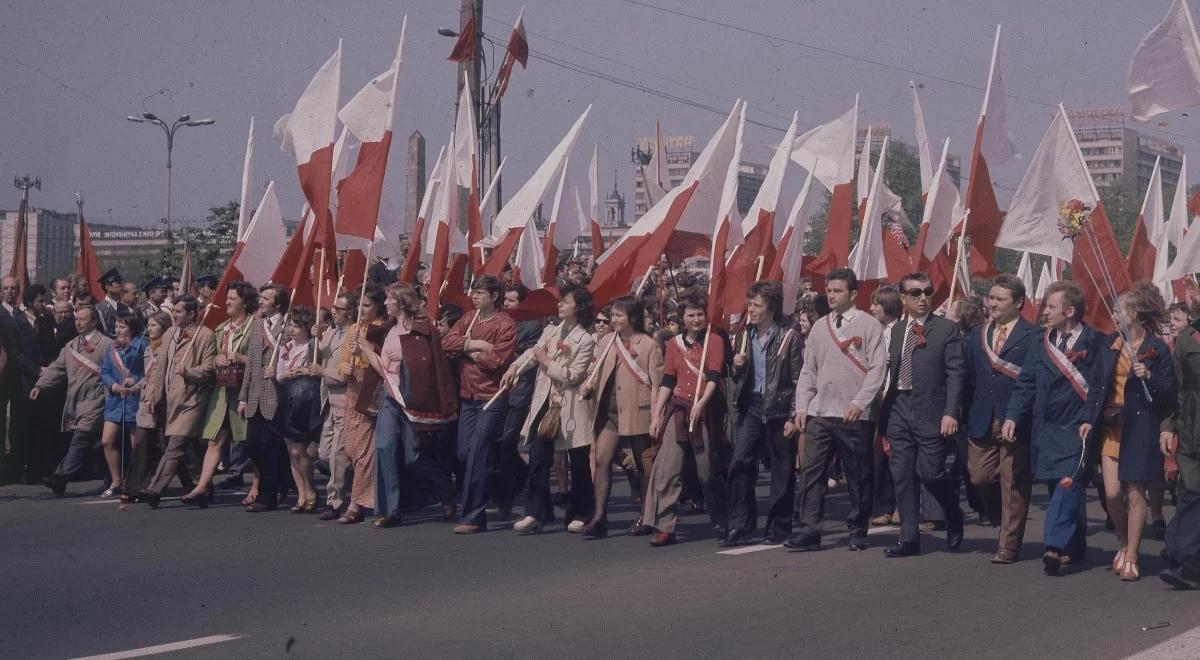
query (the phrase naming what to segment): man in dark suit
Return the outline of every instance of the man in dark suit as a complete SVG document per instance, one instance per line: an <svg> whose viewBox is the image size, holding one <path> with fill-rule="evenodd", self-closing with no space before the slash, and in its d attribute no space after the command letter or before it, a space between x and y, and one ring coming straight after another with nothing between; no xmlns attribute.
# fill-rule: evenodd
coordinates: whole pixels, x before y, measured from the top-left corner
<svg viewBox="0 0 1200 660"><path fill-rule="evenodd" d="M96 309L99 315L99 322L98 329L109 338L115 337L116 319L119 313L130 310L121 301L124 285L124 279L115 267L101 275L98 281L106 292L105 298L96 302Z"/></svg>
<svg viewBox="0 0 1200 660"><path fill-rule="evenodd" d="M906 317L893 328L890 343L890 383L883 407L887 436L892 448L891 467L901 519L900 541L883 552L887 557L905 557L919 554L920 485L924 484L945 511L947 527L947 545L952 551L960 547L963 536L963 515L954 489L948 479L945 463L949 443L957 432L965 374L960 334L955 322L929 314L934 289L927 274L916 272L903 277L900 284Z"/></svg>
<svg viewBox="0 0 1200 660"><path fill-rule="evenodd" d="M39 446L45 447L46 443L36 440L37 404L29 399L29 394L38 379L43 363L41 347L38 340L38 327L39 316L44 314L46 291L42 285L30 285L23 293L24 308L18 310L11 320L17 349L15 354L10 354L8 365L10 371L12 388L10 392L12 405L9 417L9 436L12 453L11 467L19 472L11 475L27 483L35 483L43 475L37 474L39 461L34 458Z"/></svg>
<svg viewBox="0 0 1200 660"><path fill-rule="evenodd" d="M1021 309L1027 302L1025 287L1020 278L1004 273L992 281L987 301L990 320L969 332L966 338L966 397L969 407L966 429L968 441L968 469L972 482L983 501L984 509L992 524L1000 528L998 549L991 561L997 564L1010 564L1018 559L1024 534L1032 486L1030 424L1023 424L1017 431L1014 442L1005 442L1000 433L1012 391L1031 347L1041 339L1041 330L1021 317Z"/></svg>
<svg viewBox="0 0 1200 660"><path fill-rule="evenodd" d="M1046 574L1057 574L1063 566L1080 563L1086 550L1085 531L1086 485L1090 477L1092 431L1106 399L1114 361L1106 359L1105 354L1112 354L1107 336L1082 323L1086 302L1078 286L1064 280L1049 286L1044 301L1045 323L1049 331L1030 350L1011 395L1001 436L1008 442L1015 442L1020 425L1031 421L1034 455L1034 477L1046 483L1051 496L1046 512L1044 535L1046 550L1042 557Z"/></svg>

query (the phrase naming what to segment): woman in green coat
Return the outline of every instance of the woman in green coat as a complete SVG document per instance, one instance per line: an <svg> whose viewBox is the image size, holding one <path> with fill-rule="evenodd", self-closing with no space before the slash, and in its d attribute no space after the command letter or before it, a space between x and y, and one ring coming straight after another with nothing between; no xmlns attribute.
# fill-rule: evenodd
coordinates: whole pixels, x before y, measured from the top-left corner
<svg viewBox="0 0 1200 660"><path fill-rule="evenodd" d="M237 281L227 289L226 308L229 318L216 328L215 339L217 345L216 380L213 393L209 400L202 436L208 443L200 478L193 491L182 498L184 504L202 500L212 489L212 483L226 440L239 443L246 440L246 422L236 411L236 402L244 372L249 333L258 304L258 292L251 284ZM257 475L250 491L253 497L257 489Z"/></svg>

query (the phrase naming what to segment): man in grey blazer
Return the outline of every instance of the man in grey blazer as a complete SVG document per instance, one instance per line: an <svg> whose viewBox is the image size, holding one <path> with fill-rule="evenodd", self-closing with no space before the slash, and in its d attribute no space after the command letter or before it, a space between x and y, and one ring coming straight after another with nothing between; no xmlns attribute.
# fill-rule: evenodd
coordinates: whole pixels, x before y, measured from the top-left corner
<svg viewBox="0 0 1200 660"><path fill-rule="evenodd" d="M965 364L959 331L952 321L930 314L934 289L926 273L916 272L904 276L899 283L906 316L893 327L890 342L890 386L885 397L882 414L887 437L892 447L891 468L901 520L900 542L883 552L887 557L904 557L919 554L920 484L924 484L946 513L948 548L955 551L963 539L963 514L946 472L945 460L949 444L958 430L965 375Z"/></svg>
<svg viewBox="0 0 1200 660"><path fill-rule="evenodd" d="M246 448L259 472L259 492L256 500L247 507L248 512L255 513L277 509L279 493L289 473L290 463L285 443L274 422L277 407L276 386L271 374L273 359L277 359L277 345L282 340L286 323L284 319L290 300L288 290L278 285L268 284L260 289L258 317L251 327L247 343L246 368L239 396L238 412L247 420Z"/></svg>

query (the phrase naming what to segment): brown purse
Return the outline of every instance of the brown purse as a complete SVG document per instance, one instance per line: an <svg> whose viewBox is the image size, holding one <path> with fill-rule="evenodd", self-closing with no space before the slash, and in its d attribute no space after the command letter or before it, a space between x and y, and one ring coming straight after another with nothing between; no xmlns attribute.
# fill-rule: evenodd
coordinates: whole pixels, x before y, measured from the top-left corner
<svg viewBox="0 0 1200 660"><path fill-rule="evenodd" d="M561 410L563 403L563 396L561 391L557 388L552 388L549 398L549 406L547 412L542 416L537 429L537 437L542 440L553 440L558 438L561 434Z"/></svg>
<svg viewBox="0 0 1200 660"><path fill-rule="evenodd" d="M232 363L224 367L217 367L215 370L215 382L218 387L231 388L240 388L244 379L245 365L241 363Z"/></svg>

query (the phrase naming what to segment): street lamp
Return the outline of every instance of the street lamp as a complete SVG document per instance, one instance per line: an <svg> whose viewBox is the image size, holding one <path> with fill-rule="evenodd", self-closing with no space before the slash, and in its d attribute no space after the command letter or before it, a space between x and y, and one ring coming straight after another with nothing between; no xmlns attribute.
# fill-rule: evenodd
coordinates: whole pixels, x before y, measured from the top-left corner
<svg viewBox="0 0 1200 660"><path fill-rule="evenodd" d="M166 201L164 222L166 226L168 241L170 241L172 227L171 218L172 168L172 154L175 135L176 131L185 126L205 126L214 124L215 120L211 118L192 120L190 114L184 114L169 125L164 121L151 112L144 112L140 116L132 115L126 116L127 120L136 123L150 123L158 126L163 130L167 140L167 154Z"/></svg>

